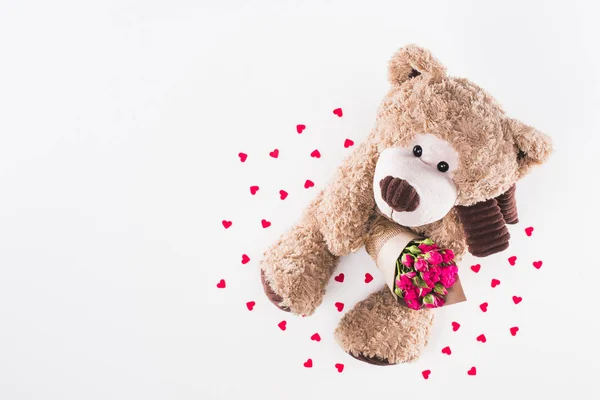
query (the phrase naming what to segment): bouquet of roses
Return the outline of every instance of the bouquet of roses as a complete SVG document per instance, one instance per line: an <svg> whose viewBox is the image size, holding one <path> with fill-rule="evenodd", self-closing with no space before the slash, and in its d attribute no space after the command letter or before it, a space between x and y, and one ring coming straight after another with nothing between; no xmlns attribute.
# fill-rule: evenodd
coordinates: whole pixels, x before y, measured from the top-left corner
<svg viewBox="0 0 600 400"><path fill-rule="evenodd" d="M423 307L434 308L443 306L445 302L445 297L448 293L448 289L454 284L457 279L458 269L454 260L454 252L450 249L440 249L430 238L421 240L412 240L404 249L396 262L396 275L394 292L409 308L417 310Z"/></svg>

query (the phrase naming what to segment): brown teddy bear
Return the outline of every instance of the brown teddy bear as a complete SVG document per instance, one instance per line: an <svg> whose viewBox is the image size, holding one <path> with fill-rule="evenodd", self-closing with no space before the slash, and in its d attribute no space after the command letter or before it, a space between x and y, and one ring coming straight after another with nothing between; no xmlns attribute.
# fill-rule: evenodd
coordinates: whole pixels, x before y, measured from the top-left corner
<svg viewBox="0 0 600 400"><path fill-rule="evenodd" d="M391 86L378 111L375 126L366 140L344 161L327 187L319 193L295 226L266 251L261 266L261 277L267 297L281 310L309 316L321 304L326 288L340 257L366 246L372 256L376 241L388 231L403 230L431 239L441 246L454 250L458 261L467 249L475 256L483 257L508 248L509 233L505 225L517 222L514 184L529 171L532 165L543 163L551 153L551 140L535 129L507 116L495 99L475 84L465 79L448 76L444 66L425 49L410 45L399 50L390 60L388 76ZM389 288L383 287L360 302L342 318L336 331L336 339L346 352L357 359L377 365L389 365L417 360L427 343L434 315L433 309L412 310L400 304Z"/></svg>

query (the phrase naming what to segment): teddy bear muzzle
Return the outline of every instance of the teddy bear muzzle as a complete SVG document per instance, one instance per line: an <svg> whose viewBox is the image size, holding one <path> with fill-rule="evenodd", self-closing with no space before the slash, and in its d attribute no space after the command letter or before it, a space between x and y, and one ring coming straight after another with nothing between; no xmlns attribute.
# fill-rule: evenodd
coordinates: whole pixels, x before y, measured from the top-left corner
<svg viewBox="0 0 600 400"><path fill-rule="evenodd" d="M381 197L395 212L411 212L416 210L420 203L420 198L415 188L408 182L406 180L391 176L387 176L380 181Z"/></svg>

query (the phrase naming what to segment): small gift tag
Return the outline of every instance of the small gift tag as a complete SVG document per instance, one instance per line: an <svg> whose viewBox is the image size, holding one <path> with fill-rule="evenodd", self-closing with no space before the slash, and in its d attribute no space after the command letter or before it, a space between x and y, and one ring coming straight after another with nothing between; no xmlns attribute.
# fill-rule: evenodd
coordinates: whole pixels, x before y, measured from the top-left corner
<svg viewBox="0 0 600 400"><path fill-rule="evenodd" d="M404 306L408 307L405 301L395 293L397 270L397 262L405 249L414 240L419 240L418 236L394 223L387 221L379 223L372 231L370 236L367 240L366 247L367 251L375 261L377 266L383 273L386 284L398 302ZM467 300L458 275L456 275L455 281L447 290L447 294L443 295L437 295L443 298L443 305L450 305L465 301Z"/></svg>

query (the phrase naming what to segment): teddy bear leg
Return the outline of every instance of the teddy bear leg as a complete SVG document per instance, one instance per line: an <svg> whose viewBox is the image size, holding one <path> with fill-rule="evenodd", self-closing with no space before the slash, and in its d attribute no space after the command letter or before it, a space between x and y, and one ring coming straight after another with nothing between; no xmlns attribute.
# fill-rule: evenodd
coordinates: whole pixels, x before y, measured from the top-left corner
<svg viewBox="0 0 600 400"><path fill-rule="evenodd" d="M434 317L433 311L429 309L413 310L398 304L388 287L383 287L360 302L342 318L335 332L336 339L345 351L356 359L375 365L391 365L415 361L421 354L428 342Z"/></svg>
<svg viewBox="0 0 600 400"><path fill-rule="evenodd" d="M271 302L284 311L289 311L295 314L306 315L311 315L321 303L324 295L326 286L338 262L338 258L330 253L317 222L314 217L314 210L318 203L320 196L308 209L298 224L285 234L272 246L267 250L261 264L261 278L265 293Z"/></svg>

